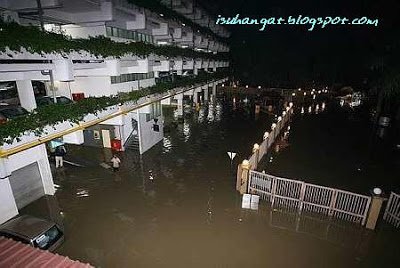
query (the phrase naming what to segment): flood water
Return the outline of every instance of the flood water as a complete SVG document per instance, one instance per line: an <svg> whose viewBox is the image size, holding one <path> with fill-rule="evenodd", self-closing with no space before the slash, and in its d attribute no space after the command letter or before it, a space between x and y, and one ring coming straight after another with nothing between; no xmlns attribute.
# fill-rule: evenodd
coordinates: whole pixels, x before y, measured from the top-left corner
<svg viewBox="0 0 400 268"><path fill-rule="evenodd" d="M101 165L111 159L111 151L87 147L69 147L67 159L84 167L68 165L54 174L57 190L55 198L43 198L24 209L23 213L37 214L41 211L57 211L50 217L63 222L66 240L56 252L84 262L88 262L97 267L377 267L385 263L386 268L400 263L398 253L399 232L385 225L374 233L359 227L339 222L332 223L306 216L300 216L272 210L262 202L258 211L241 210L241 197L235 190L235 172L238 161L248 157L254 144L271 125L271 117L263 114L256 118L251 108L235 107L220 102L211 108L203 107L200 112L194 112L175 128L166 133L163 141L142 156L130 150L119 154L122 161L121 169L115 173ZM284 160L288 156L290 162L298 161L302 147L296 148L293 143L293 150L282 151L272 162L271 171L294 177L298 171L300 177L315 178L325 185L331 182L333 169L338 168L338 162L314 170L316 164L303 165L312 156L304 156L303 162L290 164ZM295 130L299 126L307 123L301 118L293 122L292 140L305 134ZM167 108L164 112L168 122L173 120L173 111ZM227 151L238 152L231 166Z"/></svg>

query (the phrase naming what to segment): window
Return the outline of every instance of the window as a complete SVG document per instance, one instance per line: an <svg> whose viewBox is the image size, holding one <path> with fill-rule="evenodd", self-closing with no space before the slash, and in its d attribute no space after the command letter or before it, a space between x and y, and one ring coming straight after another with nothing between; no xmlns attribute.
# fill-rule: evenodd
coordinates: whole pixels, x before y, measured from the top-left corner
<svg viewBox="0 0 400 268"><path fill-rule="evenodd" d="M142 41L142 38L143 34L139 33L138 34L138 40L136 41Z"/></svg>
<svg viewBox="0 0 400 268"><path fill-rule="evenodd" d="M107 26L106 29L106 35L108 36L112 36L112 27Z"/></svg>
<svg viewBox="0 0 400 268"><path fill-rule="evenodd" d="M148 73L134 73L122 74L119 76L110 76L111 84L122 83L127 82L140 80L154 78L154 72L150 72Z"/></svg>
<svg viewBox="0 0 400 268"><path fill-rule="evenodd" d="M54 244L61 238L63 234L62 233L57 227L58 226L54 226L48 230L44 233L38 237L33 241L34 246L45 250L49 248Z"/></svg>
<svg viewBox="0 0 400 268"><path fill-rule="evenodd" d="M116 82L116 76L112 76L110 77L111 79L111 84L115 84Z"/></svg>

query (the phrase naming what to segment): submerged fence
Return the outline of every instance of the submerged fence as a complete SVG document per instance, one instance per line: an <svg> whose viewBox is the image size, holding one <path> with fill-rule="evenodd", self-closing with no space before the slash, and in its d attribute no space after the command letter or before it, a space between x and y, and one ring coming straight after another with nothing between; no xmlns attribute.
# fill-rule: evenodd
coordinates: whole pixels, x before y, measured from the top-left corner
<svg viewBox="0 0 400 268"><path fill-rule="evenodd" d="M384 214L384 219L389 223L395 226L396 227L400 227L400 195L393 192L392 191Z"/></svg>
<svg viewBox="0 0 400 268"><path fill-rule="evenodd" d="M337 189L316 185L296 180L282 178L251 170L249 175L248 188L248 192L260 195L261 198L271 203L273 207L283 208L289 211L300 211L314 212L341 219L358 223L364 226L371 201L371 197Z"/></svg>

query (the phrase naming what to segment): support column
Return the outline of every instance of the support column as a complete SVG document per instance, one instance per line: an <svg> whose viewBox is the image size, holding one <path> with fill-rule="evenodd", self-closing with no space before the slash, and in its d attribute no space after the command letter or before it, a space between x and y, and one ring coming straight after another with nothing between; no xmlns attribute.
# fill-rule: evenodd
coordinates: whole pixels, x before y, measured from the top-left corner
<svg viewBox="0 0 400 268"><path fill-rule="evenodd" d="M216 90L217 86L215 85L217 84L213 83L212 88L212 93L214 97L215 99L216 97L216 93L217 95Z"/></svg>
<svg viewBox="0 0 400 268"><path fill-rule="evenodd" d="M38 160L38 165L44 189L45 194L50 195L54 195L55 193L55 188L48 158L46 148L44 144L38 146L41 156L42 156L40 160Z"/></svg>
<svg viewBox="0 0 400 268"><path fill-rule="evenodd" d="M183 94L180 94L176 96L177 100L177 113L179 117L182 117L183 115Z"/></svg>
<svg viewBox="0 0 400 268"><path fill-rule="evenodd" d="M204 100L205 102L208 101L209 97L209 91L207 86L205 90L204 88Z"/></svg>
<svg viewBox="0 0 400 268"><path fill-rule="evenodd" d="M16 80L18 94L21 106L27 110L30 111L34 110L37 107L33 89L31 82L31 80L18 80L17 82Z"/></svg>

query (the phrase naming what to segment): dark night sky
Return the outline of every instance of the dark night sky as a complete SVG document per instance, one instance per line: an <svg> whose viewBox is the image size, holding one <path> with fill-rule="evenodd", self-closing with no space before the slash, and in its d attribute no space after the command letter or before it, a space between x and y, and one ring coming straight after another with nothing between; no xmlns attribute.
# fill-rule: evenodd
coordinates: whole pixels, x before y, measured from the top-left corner
<svg viewBox="0 0 400 268"><path fill-rule="evenodd" d="M276 1L234 0L200 0L199 3L215 14L230 17L234 16L238 13L243 17L296 16L300 15L313 17L338 16L351 18L366 16L372 19L379 18L379 27L370 26L334 25L321 29L317 27L310 33L305 26L297 25L276 25L263 32L259 32L256 26L235 25L228 28L232 33L230 41L233 60L237 77L245 83L270 85L293 86L310 82L314 80L318 83L338 83L359 84L365 76L366 69L375 58L382 54L385 47L400 39L399 23L400 11L400 0L340 0L332 1L322 0L318 1L314 0L291 1L285 0Z"/></svg>

